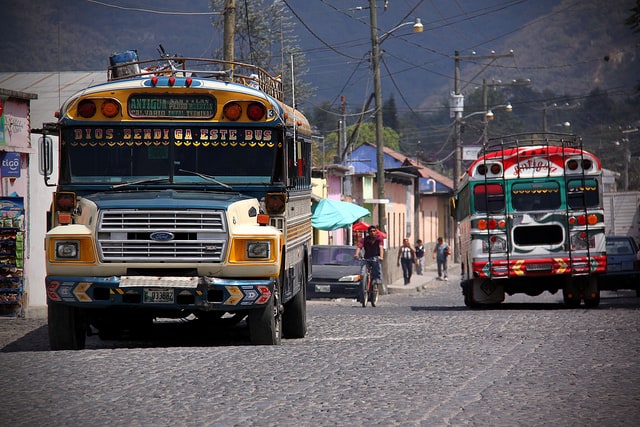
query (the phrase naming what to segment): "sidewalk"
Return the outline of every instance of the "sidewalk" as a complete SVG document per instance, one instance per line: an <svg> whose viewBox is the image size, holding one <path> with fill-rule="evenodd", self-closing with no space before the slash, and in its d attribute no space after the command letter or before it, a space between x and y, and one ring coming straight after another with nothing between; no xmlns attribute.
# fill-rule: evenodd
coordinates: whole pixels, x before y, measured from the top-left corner
<svg viewBox="0 0 640 427"><path fill-rule="evenodd" d="M437 283L437 265L434 263L426 267L422 275L415 274L415 268L409 284L405 285L402 277L391 284L387 286L388 294L409 293L419 292L424 289L432 283ZM454 263L448 263L448 270L449 276L453 274L450 273L459 271L459 265ZM448 280L458 279L458 275L456 273L455 277L451 277Z"/></svg>

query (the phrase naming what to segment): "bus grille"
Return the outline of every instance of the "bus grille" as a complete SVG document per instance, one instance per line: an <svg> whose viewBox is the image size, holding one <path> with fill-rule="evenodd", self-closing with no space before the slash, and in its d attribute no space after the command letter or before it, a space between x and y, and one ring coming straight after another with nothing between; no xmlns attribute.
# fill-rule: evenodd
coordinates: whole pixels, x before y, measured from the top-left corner
<svg viewBox="0 0 640 427"><path fill-rule="evenodd" d="M101 261L106 262L174 263L189 262L220 262L224 257L228 237L223 211L197 210L170 211L154 210L108 210L101 213L98 229L98 249Z"/></svg>

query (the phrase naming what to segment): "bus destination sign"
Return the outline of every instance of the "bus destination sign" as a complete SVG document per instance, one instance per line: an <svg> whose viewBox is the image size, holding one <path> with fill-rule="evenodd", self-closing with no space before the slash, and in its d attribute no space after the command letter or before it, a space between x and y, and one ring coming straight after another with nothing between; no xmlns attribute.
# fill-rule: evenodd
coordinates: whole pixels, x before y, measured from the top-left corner
<svg viewBox="0 0 640 427"><path fill-rule="evenodd" d="M206 95L195 95L137 94L129 96L128 103L128 113L133 118L154 118L177 119L209 119L213 118L216 112L216 103L213 97Z"/></svg>

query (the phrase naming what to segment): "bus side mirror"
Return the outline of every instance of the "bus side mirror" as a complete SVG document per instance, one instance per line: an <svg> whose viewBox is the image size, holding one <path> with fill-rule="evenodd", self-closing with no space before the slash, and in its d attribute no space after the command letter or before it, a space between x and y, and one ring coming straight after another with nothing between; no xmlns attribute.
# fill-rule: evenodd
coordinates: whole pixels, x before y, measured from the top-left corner
<svg viewBox="0 0 640 427"><path fill-rule="evenodd" d="M44 176L45 186L56 186L53 184L49 184L48 180L53 172L53 142L52 138L46 135L39 138L38 150L39 158L39 173Z"/></svg>

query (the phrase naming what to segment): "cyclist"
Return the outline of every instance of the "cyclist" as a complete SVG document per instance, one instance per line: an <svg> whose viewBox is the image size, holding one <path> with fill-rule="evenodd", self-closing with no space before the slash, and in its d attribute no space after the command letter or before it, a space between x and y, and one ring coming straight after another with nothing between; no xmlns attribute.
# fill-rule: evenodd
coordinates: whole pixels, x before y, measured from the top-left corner
<svg viewBox="0 0 640 427"><path fill-rule="evenodd" d="M364 258L371 269L372 283L377 285L381 283L381 263L384 257L384 248L383 250L384 241L383 237L377 232L377 227L373 225L369 226L367 235L359 240L355 254L356 259L360 258L360 253L364 248Z"/></svg>

